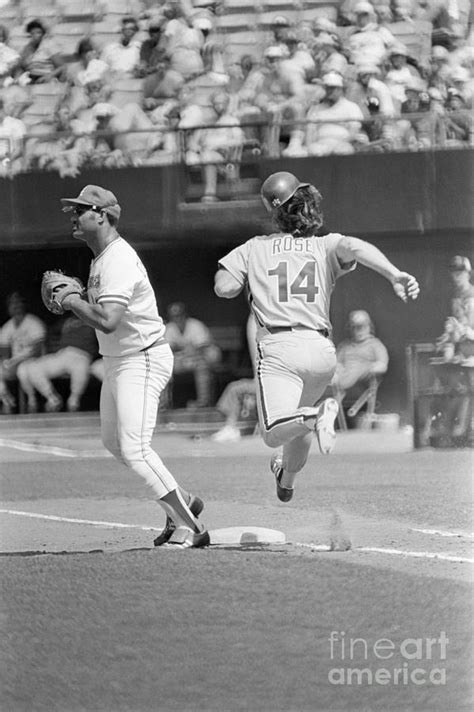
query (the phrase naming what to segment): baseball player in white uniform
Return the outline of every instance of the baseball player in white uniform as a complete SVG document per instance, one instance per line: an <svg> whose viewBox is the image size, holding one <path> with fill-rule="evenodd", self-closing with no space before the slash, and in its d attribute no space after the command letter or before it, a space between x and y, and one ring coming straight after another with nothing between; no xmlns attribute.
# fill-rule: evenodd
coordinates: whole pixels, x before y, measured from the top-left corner
<svg viewBox="0 0 474 712"><path fill-rule="evenodd" d="M172 373L173 358L171 350L164 337L165 326L158 312L155 296L146 271L137 253L117 232L121 209L114 194L98 186L87 185L77 198L61 198L64 210L71 212L72 236L88 245L94 256L91 264L86 298L71 293L62 302L63 308L71 310L83 321L95 329L104 366L104 378L101 390L100 407L102 437L104 445L118 460L138 473L148 483L167 515L165 528L153 543L179 549L208 546L209 535L197 518L203 507L203 501L182 490L159 456L150 446L156 421L159 398Z"/></svg>
<svg viewBox="0 0 474 712"><path fill-rule="evenodd" d="M265 206L272 215L278 228L277 233L256 236L234 249L219 261L219 268L215 276L215 292L219 297L234 298L246 287L249 294L250 305L257 322L257 389L260 429L265 443L274 448L283 448L274 453L271 460L271 468L276 480L277 497L286 503L293 497L295 476L306 464L314 431L322 454L330 454L335 444L334 422L338 411L337 401L331 397L317 404L335 373L336 353L331 337L331 325L329 317L330 298L337 279L355 269L358 262L380 273L392 283L396 295L404 301L418 297L419 287L416 278L399 270L374 246L360 239L335 233L318 236L323 223L320 193L313 185L301 182L290 172L278 172L267 178L262 187L261 195Z"/></svg>

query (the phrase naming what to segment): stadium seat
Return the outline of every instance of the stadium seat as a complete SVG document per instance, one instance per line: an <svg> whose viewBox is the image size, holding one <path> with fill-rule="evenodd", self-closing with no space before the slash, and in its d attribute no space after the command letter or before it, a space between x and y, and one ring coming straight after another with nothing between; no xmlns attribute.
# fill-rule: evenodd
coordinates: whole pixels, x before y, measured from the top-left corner
<svg viewBox="0 0 474 712"><path fill-rule="evenodd" d="M246 13L223 15L218 16L216 25L216 29L221 32L232 33L240 31L249 31L257 24L258 16L248 12Z"/></svg>
<svg viewBox="0 0 474 712"><path fill-rule="evenodd" d="M120 36L120 28L118 18L106 18L101 21L93 23L91 29L91 36L100 51L109 43L117 41Z"/></svg>
<svg viewBox="0 0 474 712"><path fill-rule="evenodd" d="M76 51L77 46L80 40L89 35L91 30L91 23L87 22L62 22L53 26L51 30L50 36L57 42L60 47L62 52L67 55L73 55Z"/></svg>
<svg viewBox="0 0 474 712"><path fill-rule="evenodd" d="M325 17L330 20L335 22L338 15L338 10L340 3L336 0L302 0L301 17L300 19L305 21L309 20L311 21L318 17Z"/></svg>
<svg viewBox="0 0 474 712"><path fill-rule="evenodd" d="M125 16L135 16L137 19L143 9L142 4L139 0L100 0L100 5L105 15L114 15L116 19Z"/></svg>
<svg viewBox="0 0 474 712"><path fill-rule="evenodd" d="M0 8L0 23L8 28L14 27L16 25L22 20L22 16L20 10L16 4L10 2Z"/></svg>
<svg viewBox="0 0 474 712"><path fill-rule="evenodd" d="M59 14L64 22L93 22L96 18L102 14L97 6L97 4L88 0L57 0L57 9Z"/></svg>
<svg viewBox="0 0 474 712"><path fill-rule="evenodd" d="M9 30L9 39L8 43L11 48L19 52L22 50L30 38L26 32L23 24L21 25L17 25L13 27Z"/></svg>

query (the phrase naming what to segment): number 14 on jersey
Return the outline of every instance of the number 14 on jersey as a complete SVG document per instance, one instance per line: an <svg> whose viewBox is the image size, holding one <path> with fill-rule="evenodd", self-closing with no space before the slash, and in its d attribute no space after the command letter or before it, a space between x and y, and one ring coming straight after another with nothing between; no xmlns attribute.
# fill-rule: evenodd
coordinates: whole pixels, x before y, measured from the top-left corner
<svg viewBox="0 0 474 712"><path fill-rule="evenodd" d="M278 302L288 302L291 296L303 296L306 302L314 303L316 294L319 294L319 287L315 284L316 274L316 265L315 261L307 261L290 284L289 289L287 288L290 281L289 268L289 263L286 261L281 261L274 269L268 270L268 276L277 276L278 296Z"/></svg>

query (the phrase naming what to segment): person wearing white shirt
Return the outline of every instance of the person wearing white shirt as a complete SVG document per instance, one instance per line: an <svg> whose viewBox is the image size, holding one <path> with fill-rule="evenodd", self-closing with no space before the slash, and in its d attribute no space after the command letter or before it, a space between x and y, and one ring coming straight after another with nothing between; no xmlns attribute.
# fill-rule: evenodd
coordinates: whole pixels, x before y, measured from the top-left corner
<svg viewBox="0 0 474 712"><path fill-rule="evenodd" d="M173 365L173 354L165 337L165 327L157 307L155 295L146 270L136 251L121 236L118 231L121 208L114 193L99 186L87 185L77 198L61 198L63 209L71 212L72 235L75 240L84 241L94 254L89 273L86 298L76 294L66 296L62 302L63 309L72 311L82 321L95 329L103 362L104 379L101 387L100 410L102 439L105 447L121 462L143 478L166 513L165 527L153 544L178 549L203 547L210 543L209 535L197 518L204 506L202 500L182 490L151 444L157 416L159 399L171 376Z"/></svg>
<svg viewBox="0 0 474 712"><path fill-rule="evenodd" d="M321 78L326 92L325 100L310 109L307 114L307 120L315 122L307 124L305 143L309 155L318 156L334 154L349 154L354 153L353 142L358 138L362 138L361 127L363 119L363 113L358 105L344 97L344 81L340 74L330 73Z"/></svg>
<svg viewBox="0 0 474 712"><path fill-rule="evenodd" d="M141 42L137 41L133 39L138 31L138 25L135 19L131 17L125 17L122 19L121 38L118 42L114 42L106 45L102 52L101 58L109 67L111 71L119 75L126 76L131 76L139 65L140 61L140 52Z"/></svg>

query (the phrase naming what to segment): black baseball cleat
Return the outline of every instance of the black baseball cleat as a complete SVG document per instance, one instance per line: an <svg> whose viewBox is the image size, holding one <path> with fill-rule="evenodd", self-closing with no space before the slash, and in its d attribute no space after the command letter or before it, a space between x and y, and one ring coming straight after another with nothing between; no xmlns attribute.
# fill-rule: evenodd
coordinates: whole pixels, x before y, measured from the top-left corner
<svg viewBox="0 0 474 712"><path fill-rule="evenodd" d="M288 502L292 499L294 492L294 488L290 488L284 487L280 484L281 477L284 471L282 464L282 460L280 454L274 454L271 459L270 467L275 477L276 485L276 490L278 499L283 502Z"/></svg>
<svg viewBox="0 0 474 712"><path fill-rule="evenodd" d="M176 528L168 542L165 543L164 548L169 549L175 549L202 548L210 545L210 537L208 531L204 530L201 532L194 532L184 526Z"/></svg>
<svg viewBox="0 0 474 712"><path fill-rule="evenodd" d="M171 518L167 514L165 525L162 531L154 540L154 547L161 546L170 540L177 527ZM204 502L198 497L192 495L188 506L190 510L195 517L198 517L204 508Z"/></svg>

